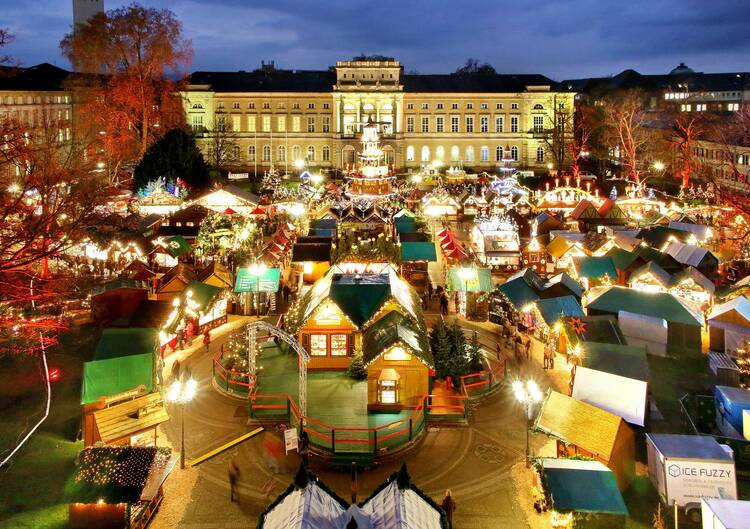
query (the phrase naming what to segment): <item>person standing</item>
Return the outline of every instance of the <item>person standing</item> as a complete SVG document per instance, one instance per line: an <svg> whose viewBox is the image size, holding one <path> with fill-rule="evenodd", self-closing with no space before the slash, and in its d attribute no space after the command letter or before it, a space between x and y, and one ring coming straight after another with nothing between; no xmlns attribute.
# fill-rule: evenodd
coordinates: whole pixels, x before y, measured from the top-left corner
<svg viewBox="0 0 750 529"><path fill-rule="evenodd" d="M239 500L239 496L237 490L237 483L239 479L240 475L240 470L237 464L235 459L233 458L230 462L228 470L228 476L230 487L230 501L234 503L236 495Z"/></svg>
<svg viewBox="0 0 750 529"><path fill-rule="evenodd" d="M453 515L455 511L456 507L456 502L452 498L450 489L446 489L444 497L441 503L441 506L445 513L448 523L448 528L452 529L452 523Z"/></svg>
<svg viewBox="0 0 750 529"><path fill-rule="evenodd" d="M210 331L208 330L204 333L203 342L204 347L205 345L206 353L210 352L209 351L210 343L211 340L210 335Z"/></svg>
<svg viewBox="0 0 750 529"><path fill-rule="evenodd" d="M448 305L449 301L447 295L443 292L440 296L439 301L440 299L440 307L441 313L444 317L448 315Z"/></svg>

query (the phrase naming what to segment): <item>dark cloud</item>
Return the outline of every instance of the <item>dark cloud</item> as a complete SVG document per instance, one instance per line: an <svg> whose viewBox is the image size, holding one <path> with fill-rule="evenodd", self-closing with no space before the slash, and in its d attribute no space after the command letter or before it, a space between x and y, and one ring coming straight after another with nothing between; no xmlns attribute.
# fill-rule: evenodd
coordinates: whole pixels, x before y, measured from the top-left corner
<svg viewBox="0 0 750 529"><path fill-rule="evenodd" d="M240 0L143 0L143 4L173 9L183 23L186 36L192 39L196 55L191 69L218 70L254 69L263 60L274 60L283 67L303 69L322 68L360 53L392 55L402 61L406 69L424 72L450 72L472 56L491 63L502 72L539 72L558 79L613 74L630 67L645 73L667 72L682 60L698 71L745 71L750 50L750 32L746 31L750 18L746 0L631 0L622 3L609 0L379 0L277 0L264 2ZM71 28L70 0L0 0L3 21L18 37L8 51L28 65L44 61L65 65L57 47L60 39ZM130 2L104 0L108 9L119 7Z"/></svg>

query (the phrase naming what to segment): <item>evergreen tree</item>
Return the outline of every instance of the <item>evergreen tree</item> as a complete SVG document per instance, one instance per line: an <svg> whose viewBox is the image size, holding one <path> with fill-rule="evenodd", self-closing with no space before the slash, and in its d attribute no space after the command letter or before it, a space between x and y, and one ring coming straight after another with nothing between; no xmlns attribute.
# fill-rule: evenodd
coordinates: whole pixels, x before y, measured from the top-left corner
<svg viewBox="0 0 750 529"><path fill-rule="evenodd" d="M439 379L453 374L451 339L449 335L448 329L441 318L433 327L429 336L429 340L435 366L436 374Z"/></svg>
<svg viewBox="0 0 750 529"><path fill-rule="evenodd" d="M346 374L351 378L358 380L363 380L367 379L367 370L364 364L363 357L360 351L354 355Z"/></svg>
<svg viewBox="0 0 750 529"><path fill-rule="evenodd" d="M449 329L450 340L451 344L451 358L452 372L451 374L454 378L468 372L467 349L465 336L462 330L456 322Z"/></svg>
<svg viewBox="0 0 750 529"><path fill-rule="evenodd" d="M475 331L470 341L467 345L467 354L469 367L469 371L473 372L480 371L484 368L483 363L483 357L478 337L478 333Z"/></svg>
<svg viewBox="0 0 750 529"><path fill-rule="evenodd" d="M162 138L149 147L134 172L134 189L139 190L150 182L162 178L167 182L176 182L178 178L182 179L189 187L195 190L205 189L210 183L209 167L197 145L194 137L181 129L172 129Z"/></svg>

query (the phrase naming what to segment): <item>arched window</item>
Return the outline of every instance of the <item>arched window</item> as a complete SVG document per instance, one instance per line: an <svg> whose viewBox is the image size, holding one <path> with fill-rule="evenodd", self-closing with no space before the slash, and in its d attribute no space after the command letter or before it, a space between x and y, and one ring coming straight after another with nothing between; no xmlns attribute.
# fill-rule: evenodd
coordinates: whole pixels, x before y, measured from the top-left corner
<svg viewBox="0 0 750 529"><path fill-rule="evenodd" d="M466 149L466 154L465 158L467 162L473 162L474 160L474 150L473 146L467 146Z"/></svg>
<svg viewBox="0 0 750 529"><path fill-rule="evenodd" d="M501 161L503 157L503 147L501 146L497 146L496 149L496 161Z"/></svg>
<svg viewBox="0 0 750 529"><path fill-rule="evenodd" d="M414 161L415 155L414 147L410 145L408 145L406 151L406 162L410 162Z"/></svg>
<svg viewBox="0 0 750 529"><path fill-rule="evenodd" d="M255 146L252 145L248 147L248 161L253 162L255 161L256 157L256 150Z"/></svg>
<svg viewBox="0 0 750 529"><path fill-rule="evenodd" d="M315 147L311 145L310 144L307 148L306 162L307 161L314 161L315 159Z"/></svg>
<svg viewBox="0 0 750 529"><path fill-rule="evenodd" d="M488 162L489 160L489 148L486 146L482 146L480 149L480 160L483 162Z"/></svg>
<svg viewBox="0 0 750 529"><path fill-rule="evenodd" d="M368 103L363 105L362 110L365 112L371 112L374 110L374 106L371 104Z"/></svg>
<svg viewBox="0 0 750 529"><path fill-rule="evenodd" d="M540 147L537 148L536 155L536 159L537 163L542 163L544 162L545 152L544 148L540 146Z"/></svg>
<svg viewBox="0 0 750 529"><path fill-rule="evenodd" d="M278 148L278 155L277 157L279 162L285 162L286 160L286 147L283 145L279 145Z"/></svg>
<svg viewBox="0 0 750 529"><path fill-rule="evenodd" d="M301 159L301 147L298 145L294 145L292 148L292 161L294 162Z"/></svg>
<svg viewBox="0 0 750 529"><path fill-rule="evenodd" d="M533 109L536 110L543 110L544 108L542 104L537 103L537 104L534 105Z"/></svg>
<svg viewBox="0 0 750 529"><path fill-rule="evenodd" d="M424 162L429 162L430 160L430 150L428 146L423 146L421 150L421 161Z"/></svg>
<svg viewBox="0 0 750 529"><path fill-rule="evenodd" d="M514 161L518 161L518 147L516 146L512 146L511 149L511 157Z"/></svg>
<svg viewBox="0 0 750 529"><path fill-rule="evenodd" d="M322 151L322 161L325 162L329 162L330 160L330 147L326 145L327 146L323 146Z"/></svg>
<svg viewBox="0 0 750 529"><path fill-rule="evenodd" d="M456 162L460 160L460 156L459 147L455 145L451 147L451 160L452 162Z"/></svg>
<svg viewBox="0 0 750 529"><path fill-rule="evenodd" d="M355 107L350 103L346 103L343 108L344 111L354 111L355 109Z"/></svg>
<svg viewBox="0 0 750 529"><path fill-rule="evenodd" d="M443 146L437 146L435 152L435 156L437 160L444 161L445 159L445 151Z"/></svg>
<svg viewBox="0 0 750 529"><path fill-rule="evenodd" d="M262 154L262 158L263 162L270 162L271 160L271 146L269 145L264 145L263 148Z"/></svg>

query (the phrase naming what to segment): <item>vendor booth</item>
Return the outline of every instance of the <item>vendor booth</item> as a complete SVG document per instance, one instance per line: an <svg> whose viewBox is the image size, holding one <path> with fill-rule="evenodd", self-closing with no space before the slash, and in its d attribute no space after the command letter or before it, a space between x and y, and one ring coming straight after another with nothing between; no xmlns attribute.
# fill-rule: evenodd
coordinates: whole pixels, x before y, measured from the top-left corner
<svg viewBox="0 0 750 529"><path fill-rule="evenodd" d="M547 504L552 513L552 527L578 527L577 519L585 520L584 524L611 529L625 528L628 511L613 472L599 461L549 458L542 458L539 462L539 470Z"/></svg>
<svg viewBox="0 0 750 529"><path fill-rule="evenodd" d="M742 343L750 338L750 300L742 295L715 307L708 316L708 324L710 340L710 350L724 352L732 356L736 356L735 352Z"/></svg>
<svg viewBox="0 0 750 529"><path fill-rule="evenodd" d="M580 348L580 363L575 370L572 396L576 399L586 402L621 417L630 424L645 427L648 402L649 369L645 347L640 347L591 342L587 342Z"/></svg>
<svg viewBox="0 0 750 529"><path fill-rule="evenodd" d="M66 484L66 495L69 499L68 527L72 529L145 529L164 497L163 484L176 462L169 448L143 447L118 447L104 446L85 448L76 459L76 468Z"/></svg>
<svg viewBox="0 0 750 529"><path fill-rule="evenodd" d="M741 388L722 386L715 386L714 391L714 398L716 413L716 427L721 431L723 435L737 439L743 439L743 433L746 427L744 423L745 419L745 411L750 409L750 390Z"/></svg>
<svg viewBox="0 0 750 529"><path fill-rule="evenodd" d="M101 438L101 433L97 429L95 415L97 411L127 400L150 394L154 387L154 366L157 343L157 333L155 329L132 328L122 329L109 328L104 330L97 347L92 361L84 363L81 402L83 406L83 435L85 443L89 445Z"/></svg>
<svg viewBox="0 0 750 529"><path fill-rule="evenodd" d="M658 342L663 339L663 329L666 324L667 338L666 349L669 353L682 355L686 353L699 354L702 348L701 333L703 325L703 316L674 296L667 293L650 293L622 287L610 287L588 301L586 306L588 315L615 314L619 316L626 313L649 317L654 323L656 318L664 322L648 327L649 334L645 334L643 329L621 323L621 328L626 335L636 338L642 337L650 342ZM661 329L660 334L656 335L657 329Z"/></svg>
<svg viewBox="0 0 750 529"><path fill-rule="evenodd" d="M385 481L376 487L372 494L362 502L350 505L336 494L316 476L301 466L293 482L260 516L257 529L362 529L379 528L450 529L447 517L438 504L413 484L404 464L398 473L394 473Z"/></svg>
<svg viewBox="0 0 750 529"><path fill-rule="evenodd" d="M401 275L420 292L429 283L428 269L429 263L437 261L436 247L434 242L414 241L400 241L401 253Z"/></svg>
<svg viewBox="0 0 750 529"><path fill-rule="evenodd" d="M750 519L750 501L745 501L733 499L707 498L701 498L702 529L742 529L746 528Z"/></svg>
<svg viewBox="0 0 750 529"><path fill-rule="evenodd" d="M259 314L264 312L260 308L267 306L274 311L276 304L276 293L279 291L281 272L279 268L261 268L256 270L252 267L244 267L238 269L237 276L234 287L234 292L239 294L240 305L242 314L249 315Z"/></svg>
<svg viewBox="0 0 750 529"><path fill-rule="evenodd" d="M635 474L634 463L635 448L633 431L623 419L605 410L555 391L549 390L534 424L535 429L557 439L556 456L564 458L578 456L595 459L610 468L616 476L618 486L621 491L627 489Z"/></svg>

